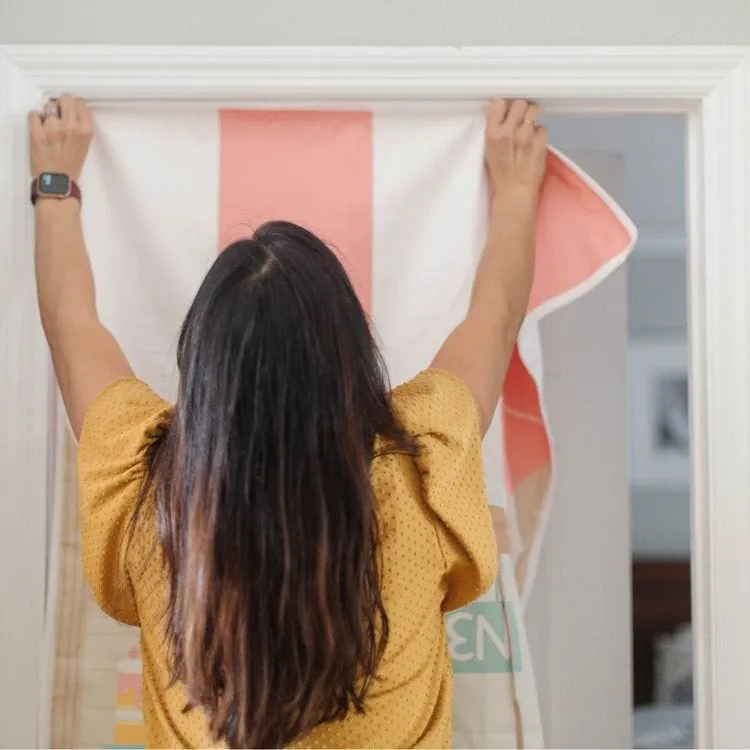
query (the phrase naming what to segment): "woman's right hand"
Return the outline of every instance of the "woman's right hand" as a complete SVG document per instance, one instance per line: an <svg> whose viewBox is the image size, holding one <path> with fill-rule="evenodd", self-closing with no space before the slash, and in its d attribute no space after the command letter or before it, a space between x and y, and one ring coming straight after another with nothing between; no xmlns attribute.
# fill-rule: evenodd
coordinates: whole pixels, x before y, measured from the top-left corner
<svg viewBox="0 0 750 750"><path fill-rule="evenodd" d="M486 161L493 197L501 200L505 194L527 194L530 199L536 200L546 166L547 131L536 122L540 111L538 105L522 100L508 101L500 99L489 103L486 115Z"/></svg>

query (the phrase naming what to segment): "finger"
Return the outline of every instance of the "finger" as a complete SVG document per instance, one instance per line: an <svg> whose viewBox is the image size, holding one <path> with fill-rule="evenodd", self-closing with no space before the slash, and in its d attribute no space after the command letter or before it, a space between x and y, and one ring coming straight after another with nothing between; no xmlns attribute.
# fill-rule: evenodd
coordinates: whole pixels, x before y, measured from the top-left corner
<svg viewBox="0 0 750 750"><path fill-rule="evenodd" d="M487 108L486 117L486 137L492 141L501 137L503 132L502 127L506 116L509 103L501 99L491 100Z"/></svg>
<svg viewBox="0 0 750 750"><path fill-rule="evenodd" d="M536 103L530 103L528 107L524 116L525 122L530 123L536 126L541 110L540 106Z"/></svg>
<svg viewBox="0 0 750 750"><path fill-rule="evenodd" d="M64 94L58 101L60 113L60 119L63 125L67 127L71 127L75 125L78 119L77 112L77 107L74 98L69 94Z"/></svg>
<svg viewBox="0 0 750 750"><path fill-rule="evenodd" d="M57 99L53 98L49 98L42 107L41 120L43 124L50 118L58 118L60 113Z"/></svg>
<svg viewBox="0 0 750 750"><path fill-rule="evenodd" d="M530 104L526 111L523 120L516 133L516 139L518 143L525 146L531 143L535 136L538 128L537 119L540 112L539 106L535 104Z"/></svg>
<svg viewBox="0 0 750 750"><path fill-rule="evenodd" d="M537 126L531 143L531 147L534 152L546 151L548 144L548 132L546 126Z"/></svg>
<svg viewBox="0 0 750 750"><path fill-rule="evenodd" d="M32 140L38 141L44 139L44 134L42 120L39 112L35 111L28 112L28 121L29 133Z"/></svg>
<svg viewBox="0 0 750 750"><path fill-rule="evenodd" d="M60 114L60 107L59 100L55 98L50 98L45 103L42 109L41 118L42 125L45 132L55 131L59 130L61 126Z"/></svg>
<svg viewBox="0 0 750 750"><path fill-rule="evenodd" d="M60 117L56 114L48 114L43 112L41 118L44 131L47 133L61 131L63 126Z"/></svg>
<svg viewBox="0 0 750 750"><path fill-rule="evenodd" d="M529 147L533 140L534 140L536 128L534 124L529 121L524 121L519 127L515 135L515 140L518 145L524 148Z"/></svg>
<svg viewBox="0 0 750 750"><path fill-rule="evenodd" d="M93 135L93 122L88 107L83 99L75 99L78 121L81 132L85 135Z"/></svg>
<svg viewBox="0 0 750 750"><path fill-rule="evenodd" d="M513 101L509 109L503 125L504 128L515 132L524 120L527 111L529 106L527 101L521 99Z"/></svg>
<svg viewBox="0 0 750 750"><path fill-rule="evenodd" d="M488 105L487 110L487 117L488 121L501 124L505 119L508 108L508 102L503 99L492 99Z"/></svg>

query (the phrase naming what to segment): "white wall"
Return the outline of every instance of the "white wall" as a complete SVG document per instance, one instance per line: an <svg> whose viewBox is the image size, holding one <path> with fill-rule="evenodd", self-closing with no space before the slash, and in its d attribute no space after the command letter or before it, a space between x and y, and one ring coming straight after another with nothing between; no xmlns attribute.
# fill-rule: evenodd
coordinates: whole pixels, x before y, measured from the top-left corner
<svg viewBox="0 0 750 750"><path fill-rule="evenodd" d="M712 4L697 0L503 0L294 0L130 0L121 3L110 0L0 0L0 42L31 43L205 44L259 45L331 44L426 45L667 44L746 44L750 38L750 4L745 0L725 0Z"/></svg>

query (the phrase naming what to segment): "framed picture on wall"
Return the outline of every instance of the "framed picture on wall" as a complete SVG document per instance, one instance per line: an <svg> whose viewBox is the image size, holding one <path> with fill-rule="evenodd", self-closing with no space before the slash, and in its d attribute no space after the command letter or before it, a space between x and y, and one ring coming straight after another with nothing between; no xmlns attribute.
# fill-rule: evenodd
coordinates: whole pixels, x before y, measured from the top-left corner
<svg viewBox="0 0 750 750"><path fill-rule="evenodd" d="M685 341L666 340L631 341L628 352L629 376L628 406L630 418L629 465L631 483L635 486L653 488L687 489L690 481L690 440L688 394L688 355Z"/></svg>

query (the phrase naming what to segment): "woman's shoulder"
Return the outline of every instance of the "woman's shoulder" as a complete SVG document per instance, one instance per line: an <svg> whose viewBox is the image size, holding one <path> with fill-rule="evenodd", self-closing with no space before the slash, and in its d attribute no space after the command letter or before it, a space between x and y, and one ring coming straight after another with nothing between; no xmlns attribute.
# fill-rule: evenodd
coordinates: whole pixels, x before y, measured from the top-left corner
<svg viewBox="0 0 750 750"><path fill-rule="evenodd" d="M79 463L90 461L96 463L115 451L121 458L123 454L138 455L171 419L172 407L144 382L134 377L116 379L106 386L93 401L85 415L79 443Z"/></svg>
<svg viewBox="0 0 750 750"><path fill-rule="evenodd" d="M168 425L172 410L169 404L156 394L148 385L133 377L114 380L101 391L89 408L85 416L78 449L79 516L84 573L97 603L109 616L132 625L140 624L133 586L126 561L131 538L130 529L146 472L146 454L149 447Z"/></svg>
<svg viewBox="0 0 750 750"><path fill-rule="evenodd" d="M442 517L445 507L457 502L460 508L467 504L462 498L467 494L477 497L480 505L485 503L478 413L472 395L462 380L448 370L428 369L392 391L392 408L398 425L417 446L414 453L388 449L387 444L377 442L371 475L374 489L385 520L390 516L389 507L395 503L393 513L424 517L432 523L436 517Z"/></svg>
<svg viewBox="0 0 750 750"><path fill-rule="evenodd" d="M480 458L481 444L477 410L472 396L460 378L445 370L427 369L391 392L391 406L398 426L416 445L413 453L391 448L385 440L377 440L371 474L374 489L382 507L387 502L387 498L398 497L401 509L415 505L419 512L429 515L436 488L442 488L443 482L461 472L467 459ZM415 502L405 505L407 496Z"/></svg>
<svg viewBox="0 0 750 750"><path fill-rule="evenodd" d="M446 584L445 609L453 609L471 601L486 590L496 574L497 554L495 535L486 495L479 416L472 394L462 380L449 371L429 369L393 391L392 398L394 412L403 429L417 440L420 449L411 460L412 470L402 463L399 468L409 477L407 486L412 494L418 496L420 511L433 527L433 538L437 541ZM402 475L400 479L402 486L406 481Z"/></svg>
<svg viewBox="0 0 750 750"><path fill-rule="evenodd" d="M464 444L463 436L467 437L478 430L478 414L475 402L467 386L458 376L447 370L431 368L423 371L412 379L394 389L391 394L392 407L397 420L408 433L416 437L427 434L440 434L454 438L459 438L459 443Z"/></svg>

